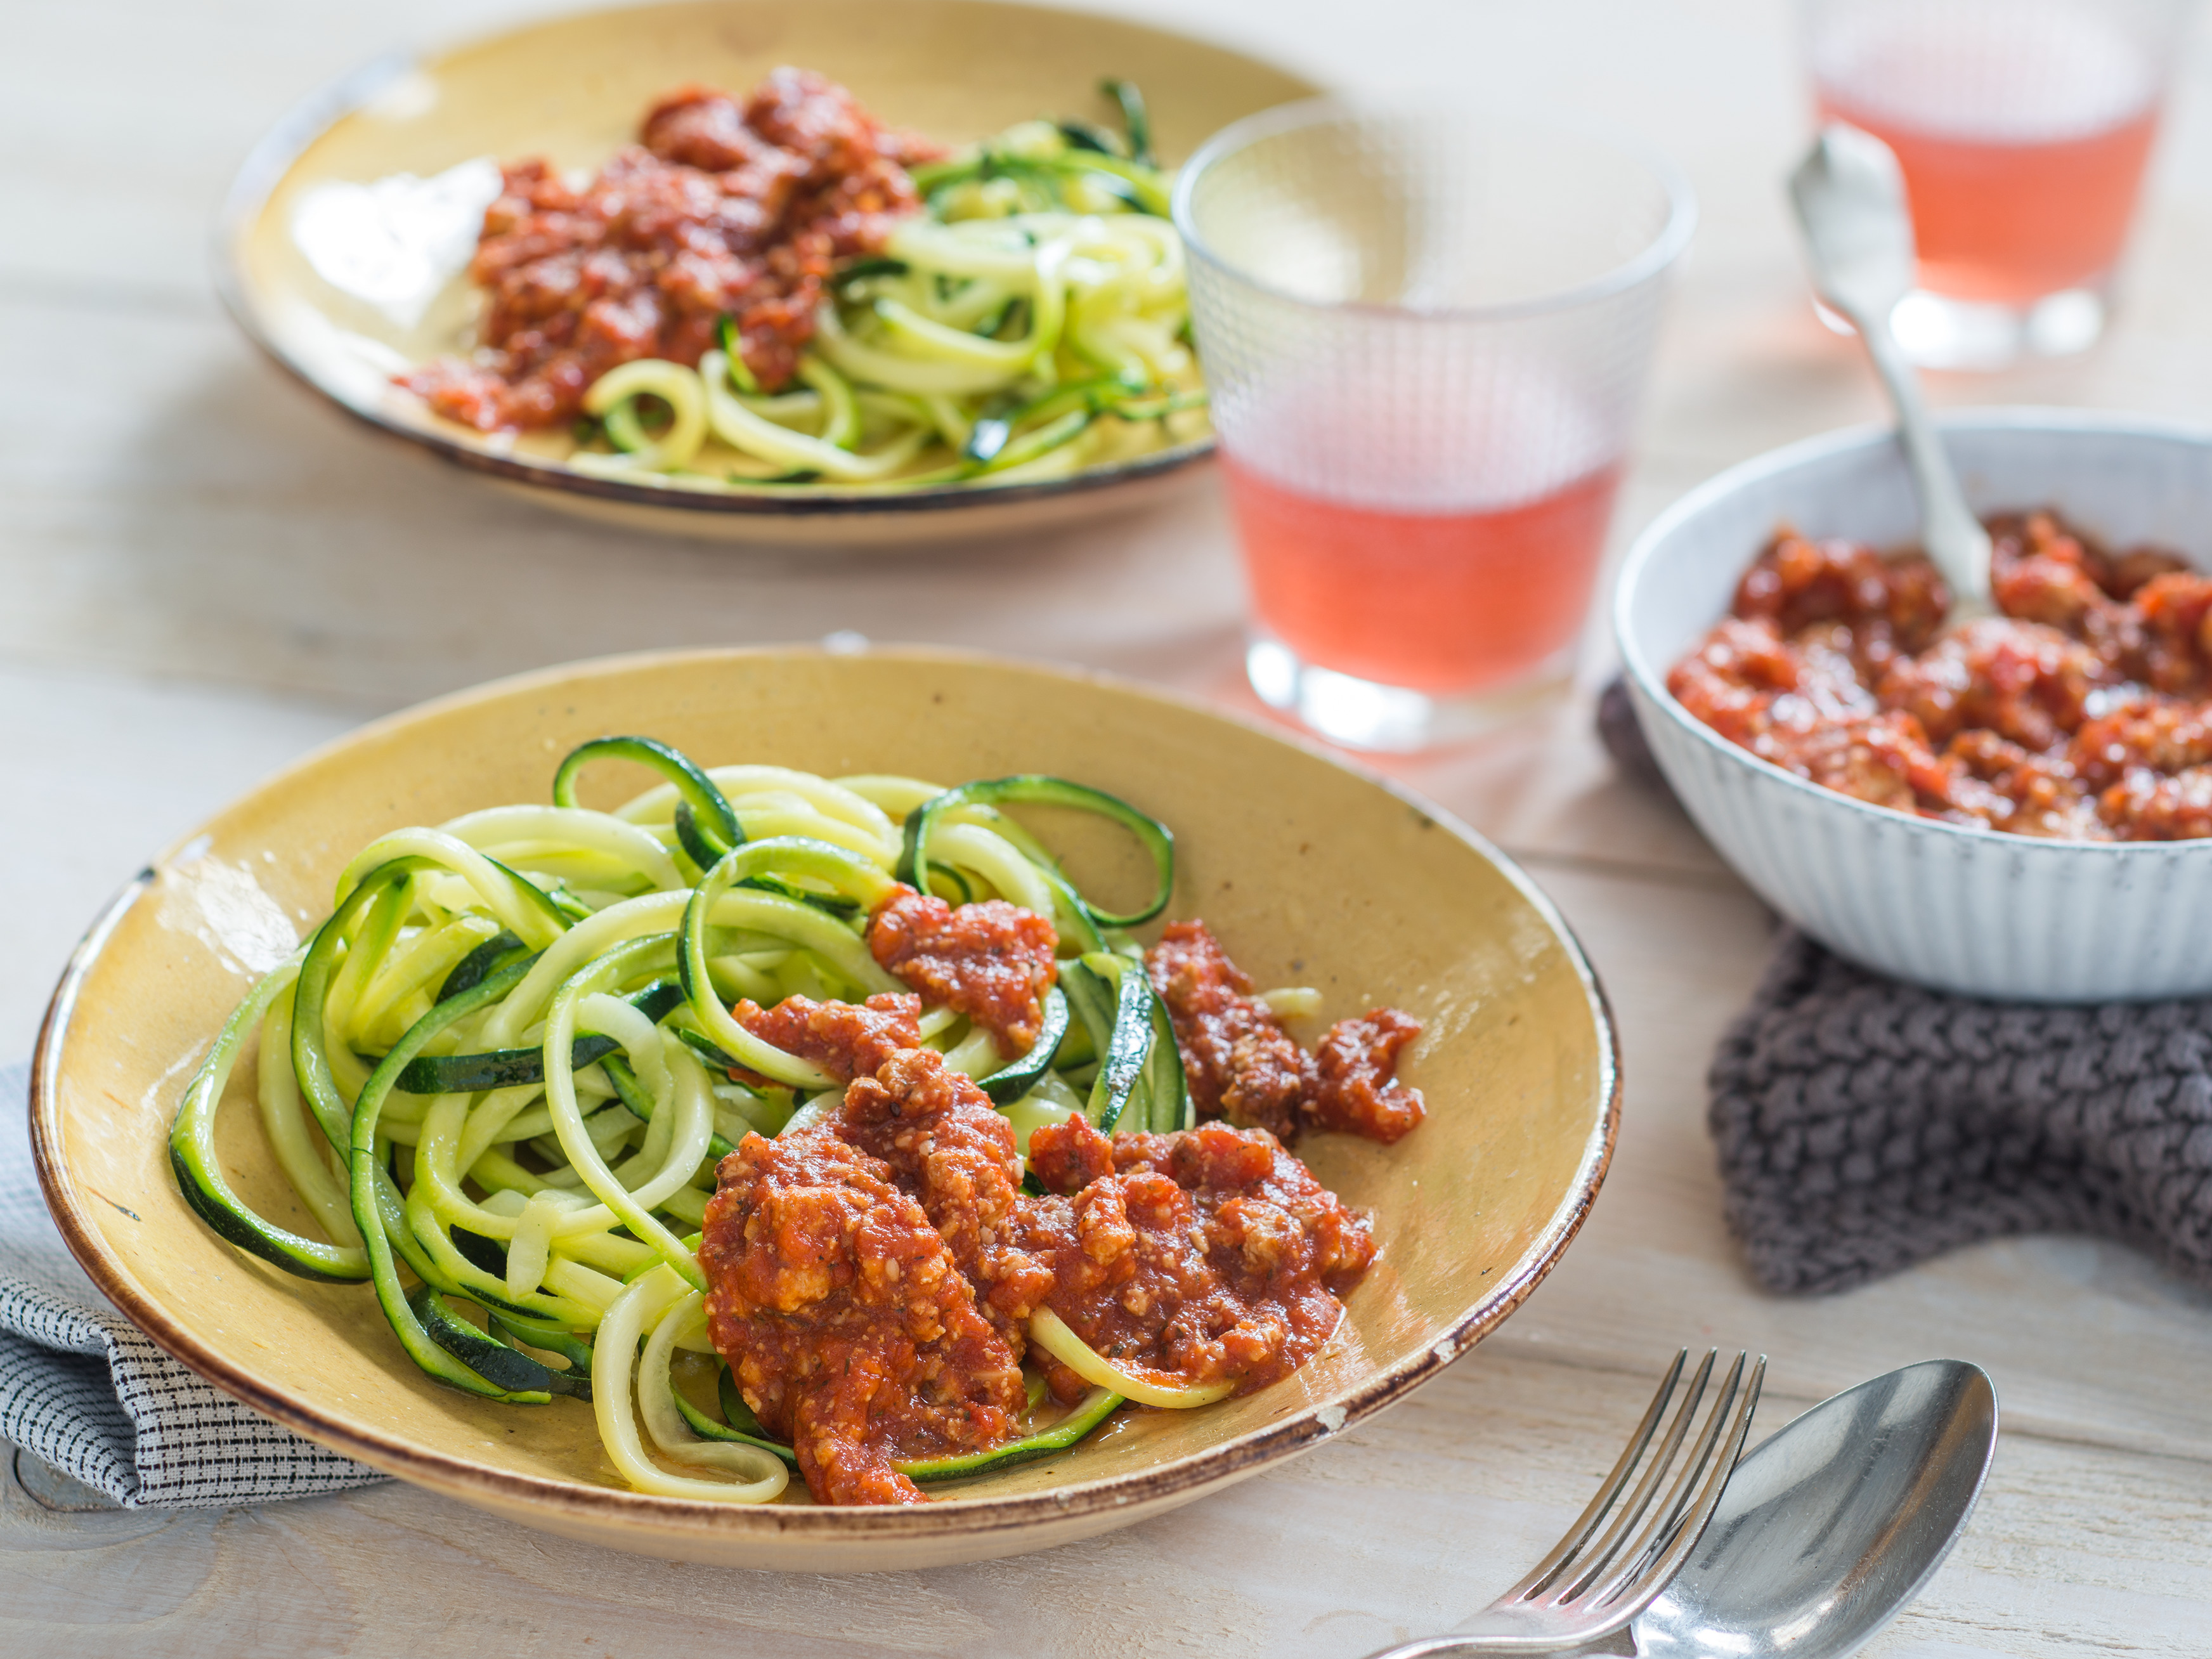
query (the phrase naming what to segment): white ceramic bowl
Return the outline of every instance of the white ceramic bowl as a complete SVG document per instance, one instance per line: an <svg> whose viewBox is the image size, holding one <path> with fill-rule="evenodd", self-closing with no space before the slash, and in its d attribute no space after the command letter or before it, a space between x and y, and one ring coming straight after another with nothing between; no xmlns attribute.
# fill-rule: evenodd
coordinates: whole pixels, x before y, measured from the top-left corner
<svg viewBox="0 0 2212 1659"><path fill-rule="evenodd" d="M1739 577L1778 526L1892 548L1917 540L1917 506L1901 454L1887 428L1859 428L1814 439L1744 463L1695 489L1652 524L1632 550L1616 592L1614 624L1641 726L1667 778L1703 831L1739 873L1780 914L1842 955L1896 977L1967 995L2052 1002L2148 999L2212 994L2212 841L2155 843L2053 842L1962 828L1879 808L1804 781L1728 741L1692 716L1666 690L1667 672L1726 611ZM2212 429L2074 410L2015 409L1964 411L1940 422L1970 502L1980 514L2050 506L2116 547L2151 541L2212 568Z"/></svg>

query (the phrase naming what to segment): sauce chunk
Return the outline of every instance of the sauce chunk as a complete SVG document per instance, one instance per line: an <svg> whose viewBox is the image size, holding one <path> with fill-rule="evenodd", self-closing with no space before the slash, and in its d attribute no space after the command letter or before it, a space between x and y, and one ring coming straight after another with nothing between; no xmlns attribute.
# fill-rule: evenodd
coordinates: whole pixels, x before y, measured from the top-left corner
<svg viewBox="0 0 2212 1659"><path fill-rule="evenodd" d="M638 144L621 149L587 182L574 186L543 158L507 165L501 194L488 210L469 274L487 301L472 356L438 360L397 378L442 416L483 430L554 427L575 417L590 384L622 362L653 356L695 367L729 316L745 363L765 388L781 388L793 374L837 260L878 251L896 224L921 205L905 167L942 153L924 141L885 130L842 88L808 70L776 69L742 103L726 93L693 85L666 94L645 115Z"/></svg>
<svg viewBox="0 0 2212 1659"><path fill-rule="evenodd" d="M1042 1026L1042 998L1056 981L1056 933L1049 920L1000 899L951 906L943 900L901 885L877 908L871 920L867 941L878 964L918 992L927 1005L951 1006L994 1034L1001 1055L1012 1060L1028 1051Z"/></svg>
<svg viewBox="0 0 2212 1659"><path fill-rule="evenodd" d="M1292 1371L1328 1341L1344 1310L1337 1295L1358 1281L1375 1254L1370 1231L1267 1132L1214 1123L1179 1133L1118 1135L1110 1144L1112 1168L1073 1192L1034 1201L1027 1244L1052 1267L1055 1283L1047 1304L1092 1348L1113 1361L1180 1385L1233 1381L1236 1393L1249 1393ZM1047 1153L1061 1169L1097 1160L1063 1143L1103 1139L1079 1120L1033 1136L1061 1142ZM1063 1398L1079 1385L1056 1365L1047 1373Z"/></svg>
<svg viewBox="0 0 2212 1659"><path fill-rule="evenodd" d="M800 1132L770 1140L751 1133L720 1165L717 1192L708 1206L699 1257L710 1285L707 1303L713 1340L731 1363L742 1395L769 1432L789 1438L811 1492L832 1504L922 1502L918 1488L891 1466L896 1458L975 1450L1006 1440L1024 1396L1018 1359L997 1329L976 1310L974 1291L919 1201L899 1188L888 1164L829 1133Z"/></svg>
<svg viewBox="0 0 2212 1659"><path fill-rule="evenodd" d="M973 1081L948 1067L934 1051L914 1048L890 1057L873 1077L856 1079L846 1092L839 1134L888 1164L904 1189L915 1194L958 1267L974 1285L983 1310L1018 1355L1026 1344L1025 1321L1051 1288L1052 1273L1018 1246L1023 1198L1013 1128Z"/></svg>
<svg viewBox="0 0 2212 1659"><path fill-rule="evenodd" d="M750 1033L781 1050L816 1064L842 1083L872 1074L896 1054L920 1048L920 999L909 994L878 994L860 1005L790 996L767 1011L746 999L733 1007L733 1018Z"/></svg>
<svg viewBox="0 0 2212 1659"><path fill-rule="evenodd" d="M1304 1053L1202 921L1170 923L1145 958L1152 985L1169 1011L1194 1106L1200 1118L1223 1119L1237 1127L1262 1128L1285 1143L1306 1128L1355 1133L1389 1145L1413 1130L1426 1114L1419 1091L1394 1080L1398 1055L1420 1033L1420 1024L1398 1010L1382 1008L1332 1026L1311 1056Z"/></svg>

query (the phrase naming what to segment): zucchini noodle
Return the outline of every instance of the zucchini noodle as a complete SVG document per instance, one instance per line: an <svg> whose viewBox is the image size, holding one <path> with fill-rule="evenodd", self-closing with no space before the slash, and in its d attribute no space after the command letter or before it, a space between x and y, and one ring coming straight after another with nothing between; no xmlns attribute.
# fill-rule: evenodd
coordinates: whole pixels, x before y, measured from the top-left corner
<svg viewBox="0 0 2212 1659"><path fill-rule="evenodd" d="M1198 440L1206 435L1206 393L1191 349L1183 248L1167 216L1171 177L1153 164L1140 101L1123 82L1108 83L1124 112L1126 131L1032 120L913 173L925 210L894 231L880 255L851 259L835 275L796 372L797 389L765 395L744 367L726 318L721 344L691 368L660 358L629 362L604 374L585 394L586 421L567 465L596 476L695 488L817 485L862 491L1040 481Z"/></svg>
<svg viewBox="0 0 2212 1659"><path fill-rule="evenodd" d="M1166 1385L1154 1379L1152 1374L1124 1368L1097 1352L1049 1309L1039 1309L1030 1316L1030 1331L1032 1340L1087 1382L1144 1404L1167 1408L1190 1408L1207 1405L1227 1396L1234 1384L1228 1380L1203 1385Z"/></svg>
<svg viewBox="0 0 2212 1659"><path fill-rule="evenodd" d="M794 994L851 1001L905 987L875 962L866 936L870 914L904 881L957 901L999 897L1072 923L1035 1042L1010 1061L990 1030L945 1006L921 1013L921 1040L980 1085L1018 1133L1082 1112L1101 1127L1187 1128L1193 1113L1164 1016L1122 928L1153 910L1120 916L1093 905L998 803L1035 801L1091 811L1127 830L1153 860L1161 903L1173 877L1167 830L1123 801L1063 780L1017 776L958 787L876 775L836 780L762 764L704 769L651 739L611 737L581 746L557 769L551 805L506 805L383 835L346 865L329 918L236 1009L185 1090L171 1130L170 1153L185 1198L219 1235L240 1249L307 1279L370 1285L404 1352L436 1381L493 1401L535 1406L563 1395L591 1402L610 1459L637 1490L685 1498L761 1504L785 1493L792 1454L725 1399L725 1426L679 1393L672 1364L678 1351L713 1355L698 1233L720 1161L745 1134L787 1133L839 1108L843 1091L817 1064L757 1037L732 1016L734 994L770 1005ZM1128 1399L1185 1406L1226 1390L1171 1390L1116 1370L1043 1315L1038 1342L1096 1386L1091 1398L1026 1439L905 1467L916 1480L960 1480L1066 1449ZM252 1210L219 1166L216 1124L234 1073L248 1079L270 1149L319 1237L293 1232ZM580 804L579 774L612 757L653 769L662 781L610 811Z"/></svg>

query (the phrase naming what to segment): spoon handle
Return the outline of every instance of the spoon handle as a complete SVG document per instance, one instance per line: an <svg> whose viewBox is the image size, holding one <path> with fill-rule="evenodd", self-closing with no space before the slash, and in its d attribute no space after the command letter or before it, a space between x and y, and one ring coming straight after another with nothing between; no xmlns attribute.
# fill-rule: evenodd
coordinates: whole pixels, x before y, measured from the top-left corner
<svg viewBox="0 0 2212 1659"><path fill-rule="evenodd" d="M1953 622L1991 614L1991 539L1966 501L1924 403L1917 376L1903 356L1886 317L1856 314L1851 317L1888 392L1898 417L1899 433L1921 501L1924 549L1951 590Z"/></svg>
<svg viewBox="0 0 2212 1659"><path fill-rule="evenodd" d="M1493 1659L1500 1649L1480 1638L1449 1635L1416 1640L1370 1656L1368 1659ZM1523 1650L1523 1659L1601 1659L1601 1656L1616 1656L1620 1659L1635 1659L1639 1650L1631 1629L1625 1628L1597 1641Z"/></svg>

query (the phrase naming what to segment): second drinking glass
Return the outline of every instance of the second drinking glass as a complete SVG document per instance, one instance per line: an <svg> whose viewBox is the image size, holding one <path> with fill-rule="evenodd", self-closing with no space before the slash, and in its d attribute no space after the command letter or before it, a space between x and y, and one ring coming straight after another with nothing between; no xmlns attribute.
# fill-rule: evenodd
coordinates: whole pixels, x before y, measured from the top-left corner
<svg viewBox="0 0 2212 1659"><path fill-rule="evenodd" d="M1894 151L1904 173L1919 256L1919 289L1899 305L1891 326L1907 357L1927 367L1996 369L2025 354L2062 355L2087 348L2103 330L2112 280L2134 211L2189 0L1800 0L1804 44L1820 119L1844 121L1878 136Z"/></svg>
<svg viewBox="0 0 2212 1659"><path fill-rule="evenodd" d="M1565 678L1589 601L1656 327L1662 276L1688 239L1695 216L1686 185L1667 161L1604 125L1560 116L1431 106L1382 109L1322 99L1258 115L1219 134L1182 171L1174 213L1189 254L1193 313L1255 612L1247 665L1256 692L1324 736L1354 747L1409 750L1462 736Z"/></svg>

